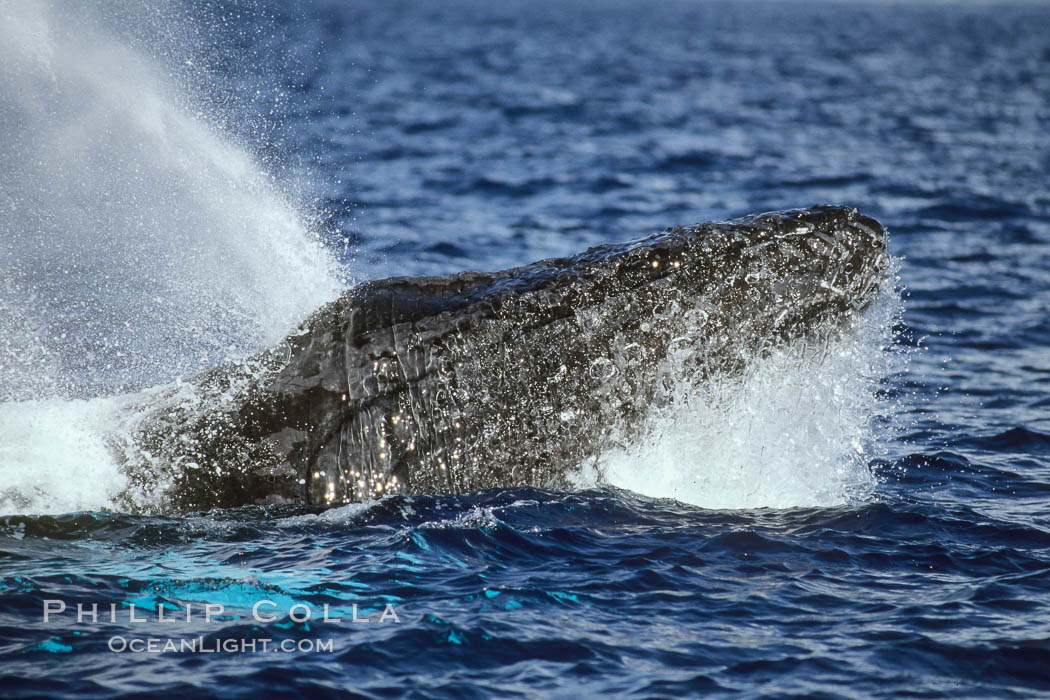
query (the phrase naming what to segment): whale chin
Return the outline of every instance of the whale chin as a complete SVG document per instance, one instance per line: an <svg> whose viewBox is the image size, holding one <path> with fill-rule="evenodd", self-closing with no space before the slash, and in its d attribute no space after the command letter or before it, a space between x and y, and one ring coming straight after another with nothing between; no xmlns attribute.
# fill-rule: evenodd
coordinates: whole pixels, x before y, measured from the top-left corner
<svg viewBox="0 0 1050 700"><path fill-rule="evenodd" d="M566 487L575 468L639 425L667 382L701 383L740 372L778 347L799 339L823 341L848 331L880 292L889 266L886 231L878 222L846 207L819 206L671 229L645 238L498 272L467 272L441 277L393 278L357 286L318 310L279 345L251 358L217 367L190 381L151 391L128 417L128 428L114 445L131 483L121 500L131 510L193 510L257 503L339 504L394 493L458 492L499 487Z"/></svg>

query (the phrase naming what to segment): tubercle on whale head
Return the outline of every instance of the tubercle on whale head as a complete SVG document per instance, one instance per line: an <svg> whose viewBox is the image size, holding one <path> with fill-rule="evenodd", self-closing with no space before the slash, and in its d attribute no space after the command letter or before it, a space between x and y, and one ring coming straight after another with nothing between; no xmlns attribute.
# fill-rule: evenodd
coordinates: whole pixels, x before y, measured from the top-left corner
<svg viewBox="0 0 1050 700"><path fill-rule="evenodd" d="M844 274L862 273L875 277L884 272L888 263L886 253L887 235L881 224L849 207L818 205L810 208L766 213L720 222L673 227L662 233L634 242L626 252L627 256L643 250L654 276L682 271L687 275L692 266L682 264L686 258L712 262L726 256L733 260L760 256L765 264L804 262L803 258L821 263L817 267Z"/></svg>
<svg viewBox="0 0 1050 700"><path fill-rule="evenodd" d="M736 286L776 292L767 301L816 307L840 296L844 311L862 309L870 303L888 268L887 235L880 223L844 206L817 205L809 208L754 215L733 220L676 227L626 243L597 246L570 257L543 260L520 267L494 272L465 272L442 277L391 278L362 284L319 310L285 341L295 352L309 347L318 327L343 325L350 345L363 344L374 330L416 323L425 318L460 314L471 318L524 315L550 320L615 296L649 293L655 303L672 291L685 296L704 294L714 284L731 278Z"/></svg>
<svg viewBox="0 0 1050 700"><path fill-rule="evenodd" d="M772 267L778 260L785 272L828 273L854 275L874 281L888 268L887 235L880 223L847 206L817 205L807 208L759 214L731 220L676 227L629 242L599 245L569 257L548 259L496 272L464 272L441 277L390 278L366 283L345 292L342 298L323 307L304 323L304 329L313 325L313 319L363 304L369 310L359 321L364 329L414 321L421 317L481 304L499 307L505 299L552 288L565 287L569 298L586 302L592 293L622 293L662 278L695 276L704 282L712 270L743 262L760 262ZM287 339L295 346L303 330ZM790 267L801 262L802 268Z"/></svg>
<svg viewBox="0 0 1050 700"><path fill-rule="evenodd" d="M888 237L883 225L853 208L840 206L818 205L808 208L760 214L727 221L674 227L627 244L596 247L568 261L580 279L596 278L603 294L621 294L628 290L657 304L675 294L681 299L708 297L716 286L730 284L740 293L730 296L737 305L754 307L755 313L766 313L768 305L778 308L775 328L785 340L809 331L817 323L848 319L872 303L889 269ZM585 294L582 301L593 301L593 294Z"/></svg>

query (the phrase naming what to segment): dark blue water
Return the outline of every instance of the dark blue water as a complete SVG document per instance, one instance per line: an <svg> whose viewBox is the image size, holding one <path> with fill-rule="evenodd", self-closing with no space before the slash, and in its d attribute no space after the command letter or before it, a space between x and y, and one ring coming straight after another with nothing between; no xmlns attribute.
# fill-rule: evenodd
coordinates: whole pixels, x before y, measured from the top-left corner
<svg viewBox="0 0 1050 700"><path fill-rule="evenodd" d="M332 510L254 507L186 516L150 517L101 512L0 517L0 695L7 697L222 696L296 695L314 697L692 696L941 697L1050 695L1050 39L1050 9L1042 5L946 4L569 2L492 7L482 2L193 6L182 19L206 40L206 71L182 69L210 105L242 116L225 124L317 211L328 243L356 278L509 266L691 222L823 202L851 204L887 225L899 264L905 307L893 342L906 363L882 383L890 413L869 466L879 483L870 498L828 508L713 510L610 488L576 492L496 491L464 496L398 497ZM114 639L195 639L212 651L230 640L271 640L266 651L113 652ZM76 603L100 605L99 621L76 622ZM276 620L253 620L251 606L270 599ZM68 609L43 622L44 599L61 599ZM224 605L222 619L204 620L204 603ZM276 101L257 97L261 85L283 95ZM325 604L342 623L320 621ZM131 603L146 622L129 622ZM177 621L157 622L158 607Z"/></svg>

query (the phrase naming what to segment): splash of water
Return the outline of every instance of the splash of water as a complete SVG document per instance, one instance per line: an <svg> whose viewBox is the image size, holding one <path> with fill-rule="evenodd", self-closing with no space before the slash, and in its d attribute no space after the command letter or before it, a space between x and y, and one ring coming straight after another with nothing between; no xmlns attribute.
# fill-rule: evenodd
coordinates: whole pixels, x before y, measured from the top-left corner
<svg viewBox="0 0 1050 700"><path fill-rule="evenodd" d="M0 2L0 358L0 465L0 510L56 511L105 507L124 479L105 445L125 401L104 396L161 383L270 343L341 288L335 267L302 215L246 151L199 116L156 61L103 26L79 6ZM740 377L697 387L677 382L648 418L642 435L599 457L596 466L606 482L640 492L720 508L834 505L869 494L875 483L866 466L879 446L872 424L880 409L874 389L881 372L890 317L876 309L856 334L819 351L795 346L775 353Z"/></svg>
<svg viewBox="0 0 1050 700"><path fill-rule="evenodd" d="M124 488L125 480L107 445L106 436L121 408L120 397L99 397L90 400L52 399L30 402L11 402L0 405L0 513L60 513L81 510L94 510L112 506L112 496Z"/></svg>
<svg viewBox="0 0 1050 700"><path fill-rule="evenodd" d="M777 349L742 375L697 385L676 381L647 418L641 437L622 442L581 469L579 485L605 483L653 497L669 498L714 509L817 507L830 507L869 498L877 484L868 464L881 455L887 441L881 433L893 408L880 396L880 382L905 358L892 350L892 320L900 311L900 295L887 289L851 332L818 348L804 342ZM683 369L669 366L668 374L679 375Z"/></svg>
<svg viewBox="0 0 1050 700"><path fill-rule="evenodd" d="M179 377L272 342L340 289L338 271L306 219L246 149L216 130L190 96L180 92L166 66L114 31L87 4L0 3L0 265L2 269L0 401L36 397L42 393L81 398L139 388Z"/></svg>
<svg viewBox="0 0 1050 700"><path fill-rule="evenodd" d="M108 397L171 380L275 342L309 312L338 293L344 280L309 220L245 147L216 127L200 100L180 86L167 61L152 55L108 18L113 3L0 2L0 511L54 512L107 506L123 477L103 443L122 401Z"/></svg>

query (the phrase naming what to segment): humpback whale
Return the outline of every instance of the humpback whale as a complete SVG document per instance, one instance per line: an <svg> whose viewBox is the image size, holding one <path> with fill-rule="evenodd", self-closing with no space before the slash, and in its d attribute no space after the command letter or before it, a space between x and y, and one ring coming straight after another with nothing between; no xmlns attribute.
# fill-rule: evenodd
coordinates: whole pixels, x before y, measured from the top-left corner
<svg viewBox="0 0 1050 700"><path fill-rule="evenodd" d="M119 503L129 508L191 510L259 503L341 504L393 493L458 492L497 487L566 487L575 468L639 424L655 402L668 400L661 384L704 381L738 372L779 345L845 334L878 294L889 265L886 231L878 222L850 208L824 205L666 230L629 243L597 246L578 254L496 272L469 272L437 277L397 277L355 286L312 314L280 344L253 357L222 365L188 381L151 391L129 414L127 429L111 441L130 482Z"/></svg>

